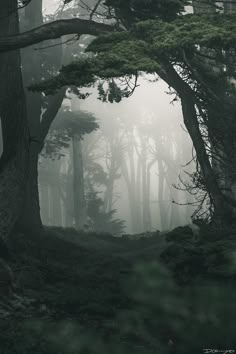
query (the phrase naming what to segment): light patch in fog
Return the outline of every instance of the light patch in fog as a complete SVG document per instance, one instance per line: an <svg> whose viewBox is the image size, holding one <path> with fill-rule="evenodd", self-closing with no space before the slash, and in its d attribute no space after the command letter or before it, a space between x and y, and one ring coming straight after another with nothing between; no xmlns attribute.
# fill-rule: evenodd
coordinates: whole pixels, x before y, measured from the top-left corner
<svg viewBox="0 0 236 354"><path fill-rule="evenodd" d="M96 91L91 90L91 96L87 99L83 101L74 100L74 108L89 111L95 115L98 119L102 129L117 129L115 121L117 117L125 122L127 129L137 123L143 120L144 126L148 125L150 120L156 122L155 128L160 137L163 141L163 152L165 149L165 137L169 130L174 131L177 144L184 144L184 156L177 156L178 153L174 145L172 149L173 153L173 159L177 161L176 171L173 174L173 179L169 181L169 194L165 201L160 202L158 194L158 166L155 164L152 169L150 177L151 189L150 195L152 224L153 229L162 229L167 227L171 227L190 222L191 207L188 207L188 213L185 208L172 203L173 201L183 203L187 202L185 193L177 192L172 184L178 184L178 172L184 177L184 172L181 166L185 164L191 159L192 149L192 144L188 134L184 130L180 103L176 100L171 104L175 96L167 94L169 90L166 84L160 80L157 82L148 82L145 78L141 78L139 86L131 97L127 99L123 99L121 103L104 103L98 100ZM117 209L117 217L126 220L128 232L132 232L131 222L129 217L126 216L130 214L130 208L127 196L127 189L123 178L115 182L115 191L118 196L113 208ZM161 226L159 221L160 207L164 208L171 219L171 213L181 213L180 217L176 216L176 221L174 220L165 226ZM137 154L134 159L134 162L137 166ZM105 167L105 163L100 160L99 163ZM138 142L138 132L134 133Z"/></svg>

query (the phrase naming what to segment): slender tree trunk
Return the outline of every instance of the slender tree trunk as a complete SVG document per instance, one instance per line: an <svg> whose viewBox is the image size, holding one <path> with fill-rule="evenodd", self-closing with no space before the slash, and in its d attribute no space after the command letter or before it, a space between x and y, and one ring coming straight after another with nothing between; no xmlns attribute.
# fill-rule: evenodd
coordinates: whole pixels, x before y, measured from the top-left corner
<svg viewBox="0 0 236 354"><path fill-rule="evenodd" d="M115 152L116 146L114 146L111 142L110 146L111 150L110 165L108 175L108 179L104 196L103 213L109 212L112 210L113 204L113 196L114 186L117 170L117 165L115 159Z"/></svg>
<svg viewBox="0 0 236 354"><path fill-rule="evenodd" d="M147 163L147 143L141 137L141 142L142 150L140 155L142 170L142 205L143 227L143 232L150 231L152 227L151 217L150 202L150 186L151 172L151 168L155 161L155 158L154 160Z"/></svg>
<svg viewBox="0 0 236 354"><path fill-rule="evenodd" d="M140 156L142 169L142 215L143 229L144 233L145 231L149 231L150 224L150 218L149 220L150 215L148 215L148 211L147 190L147 158L146 143L145 143L142 138L141 143L141 152Z"/></svg>
<svg viewBox="0 0 236 354"><path fill-rule="evenodd" d="M67 177L67 179L65 187L65 198L64 202L65 210L65 221L66 227L71 227L73 226L74 214L74 209L72 204L73 196L72 188L73 180L73 175L69 173L69 177Z"/></svg>
<svg viewBox="0 0 236 354"><path fill-rule="evenodd" d="M151 184L151 170L152 166L154 163L154 161L151 161L147 166L147 174L146 181L147 179L146 188L146 204L145 202L147 209L147 213L146 211L147 219L147 231L151 231L152 227L152 220L150 204L150 200Z"/></svg>
<svg viewBox="0 0 236 354"><path fill-rule="evenodd" d="M167 229L167 213L166 206L164 202L164 183L165 175L164 170L163 163L161 159L158 159L158 197L159 203L160 221L160 226L162 231Z"/></svg>
<svg viewBox="0 0 236 354"><path fill-rule="evenodd" d="M78 136L74 136L72 140L73 156L73 173L74 181L73 179L74 201L75 223L76 229L82 229L86 221L87 217L86 206L84 186L84 179L83 162L82 149L82 145L81 141Z"/></svg>
<svg viewBox="0 0 236 354"><path fill-rule="evenodd" d="M41 183L40 188L40 198L42 210L42 215L41 213L42 219L45 225L48 225L49 223L49 197L48 188L48 184L44 182L45 183Z"/></svg>
<svg viewBox="0 0 236 354"><path fill-rule="evenodd" d="M124 159L122 164L121 167L122 174L124 178L127 188L129 204L130 212L131 219L132 231L134 234L140 232L140 216L139 218L137 217L141 215L137 213L137 209L139 212L140 208L140 205L137 205L135 184L134 183L129 176L129 174L127 166L125 159Z"/></svg>
<svg viewBox="0 0 236 354"><path fill-rule="evenodd" d="M7 241L10 233L13 228L22 208L27 180L28 172L28 153L29 137L27 125L27 119L26 106L22 80L20 55L19 51L13 51L5 54L1 54L0 59L0 114L2 127L3 143L3 153L1 157L0 164L0 234L1 238ZM0 29L1 35L11 35L19 33L19 23L16 0L0 1L0 12L1 16L0 25Z"/></svg>

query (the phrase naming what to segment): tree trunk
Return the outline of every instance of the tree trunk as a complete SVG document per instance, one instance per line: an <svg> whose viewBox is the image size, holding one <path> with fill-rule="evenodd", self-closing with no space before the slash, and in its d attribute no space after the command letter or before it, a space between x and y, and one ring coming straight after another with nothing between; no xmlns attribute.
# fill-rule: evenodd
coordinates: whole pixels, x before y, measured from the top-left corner
<svg viewBox="0 0 236 354"><path fill-rule="evenodd" d="M39 139L41 108L41 94L29 91L27 87L36 82L41 81L41 55L33 47L29 47L21 51L22 61L23 83L24 83L27 106L27 112L30 138L29 157L29 176L26 191L26 195L22 212L22 213L16 227L33 235L34 235L40 232L42 228L42 223L40 215L40 208L38 186L38 156L41 146ZM42 12L42 0L35 2L37 3L32 2L24 8L21 18L21 29L26 30L30 30L35 27L40 25L43 23Z"/></svg>
<svg viewBox="0 0 236 354"><path fill-rule="evenodd" d="M121 169L127 188L129 204L131 219L132 231L134 234L140 232L140 216L141 216L139 212L140 211L140 207L139 203L137 206L136 193L136 187L134 181L129 176L129 174L126 162L124 157L124 159L121 165Z"/></svg>
<svg viewBox="0 0 236 354"><path fill-rule="evenodd" d="M192 90L187 83L182 80L182 79L171 65L163 61L163 67L165 67L165 71L161 72L160 75L165 82L175 89L181 100L184 123L189 133L193 143L201 169L205 185L214 206L214 223L224 224L225 223L230 224L234 221L232 219L233 205L236 206L236 201L229 196L225 197L220 188L216 177L213 170L208 156L206 150L205 145L199 126L196 109L196 99Z"/></svg>
<svg viewBox="0 0 236 354"><path fill-rule="evenodd" d="M86 222L87 217L86 206L84 187L84 176L83 165L82 146L81 142L78 136L74 136L72 140L73 156L73 178L74 202L75 224L76 229L82 229Z"/></svg>
<svg viewBox="0 0 236 354"><path fill-rule="evenodd" d="M104 213L109 212L112 210L113 204L113 196L114 186L117 170L117 165L115 159L115 153L114 153L116 148L111 142L110 145L111 152L110 161L110 165L108 173L108 178L104 195L104 199L103 208L102 208Z"/></svg>
<svg viewBox="0 0 236 354"><path fill-rule="evenodd" d="M192 98L188 96L182 96L181 100L184 119L185 125L192 139L194 146L204 179L206 187L209 193L211 198L214 206L214 220L218 221L220 224L224 224L225 222L230 223L232 222L232 209L225 199L223 195L217 182L217 179L214 173L205 149L204 143L199 129L194 103L192 100Z"/></svg>
<svg viewBox="0 0 236 354"><path fill-rule="evenodd" d="M165 204L164 195L164 190L165 174L163 165L163 161L160 159L158 159L158 198L159 202L160 222L160 227L162 231L165 230L167 230L167 221L168 223L167 216L167 209Z"/></svg>
<svg viewBox="0 0 236 354"><path fill-rule="evenodd" d="M59 181L57 179L57 183L51 186L52 196L52 224L55 226L62 226L62 218L61 203L60 192L59 190L60 186L58 185Z"/></svg>
<svg viewBox="0 0 236 354"><path fill-rule="evenodd" d="M142 209L143 227L143 232L150 231L152 227L151 219L150 200L150 180L151 176L150 174L152 165L154 164L155 160L151 161L147 164L147 143L144 138L140 137L141 141L141 151L140 156L142 171Z"/></svg>
<svg viewBox="0 0 236 354"><path fill-rule="evenodd" d="M19 51L14 51L0 55L0 114L2 127L3 143L3 152L0 162L0 234L1 238L7 241L10 233L13 228L22 208L24 198L28 172L28 154L29 136L27 126L27 119L26 106L22 80L20 55ZM1 35L11 35L19 33L19 24L16 0L9 0L0 2L0 11L1 15L0 28Z"/></svg>
<svg viewBox="0 0 236 354"><path fill-rule="evenodd" d="M55 117L60 107L64 97L65 89L63 88L54 96L49 99L48 106L41 119L42 103L41 94L36 92L31 92L26 88L30 85L40 81L42 77L42 67L41 52L34 49L36 48L32 46L22 50L23 75L26 98L30 137L30 143L29 162L30 166L28 183L26 191L26 196L22 214L18 222L18 228L23 230L32 234L36 234L40 232L42 228L42 224L40 212L40 207L38 185L38 158L51 124ZM43 24L42 5L42 0L38 0L37 2L31 2L24 10L24 15L22 19L22 26L23 30L30 30Z"/></svg>

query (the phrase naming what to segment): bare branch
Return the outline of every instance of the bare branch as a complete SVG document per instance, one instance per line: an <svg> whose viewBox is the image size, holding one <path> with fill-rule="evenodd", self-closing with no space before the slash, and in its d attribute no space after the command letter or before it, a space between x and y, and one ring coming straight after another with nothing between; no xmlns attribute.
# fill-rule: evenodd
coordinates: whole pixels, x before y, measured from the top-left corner
<svg viewBox="0 0 236 354"><path fill-rule="evenodd" d="M93 16L98 8L102 0L98 0L96 4L91 12L90 16L90 20L92 20Z"/></svg>

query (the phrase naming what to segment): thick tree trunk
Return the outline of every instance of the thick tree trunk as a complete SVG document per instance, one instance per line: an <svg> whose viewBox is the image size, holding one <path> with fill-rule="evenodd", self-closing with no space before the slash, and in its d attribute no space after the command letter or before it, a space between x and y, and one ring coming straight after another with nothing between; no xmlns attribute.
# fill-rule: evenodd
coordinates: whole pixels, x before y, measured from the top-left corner
<svg viewBox="0 0 236 354"><path fill-rule="evenodd" d="M214 206L214 219L220 223L232 223L232 206L228 203L226 201L218 183L208 157L206 151L202 137L200 132L195 109L194 103L188 95L181 98L184 121L186 127L192 139L194 146L204 179L206 187L209 193L211 198Z"/></svg>
<svg viewBox="0 0 236 354"><path fill-rule="evenodd" d="M41 110L41 93L33 93L26 88L35 82L39 82L41 78L41 56L32 46L21 51L23 80L27 105L27 112L30 138L29 157L29 175L24 204L20 218L17 224L17 228L30 233L30 234L35 235L41 231L42 225L40 214L40 208L38 186L38 156L41 146L39 139ZM30 3L24 10L24 12L21 17L21 30L30 30L35 27L40 25L43 23L42 14L42 0Z"/></svg>
<svg viewBox="0 0 236 354"><path fill-rule="evenodd" d="M226 219L228 223L236 222L236 180L235 173L236 169L235 156L235 142L233 143L225 142L225 146L229 147L231 151L225 151L223 144L217 142L211 141L212 157L212 170L214 174L221 193L221 196L213 199L220 199L218 203L219 205L215 211L216 219L219 218L221 213L224 219ZM199 1L195 0L193 3L194 12L203 14L208 13L214 13L215 9L214 5L203 3L199 8ZM230 0L224 0L223 5L225 13L235 13L236 9L236 3ZM219 73L222 68L215 61L204 58L204 62L208 67L208 69ZM229 122L228 124L224 122L223 130L226 126L225 137L227 139L229 126L235 122ZM209 50L206 48L200 48L203 53L209 54ZM227 120L227 112L223 112L225 115L224 119ZM222 203L221 200L224 195L226 199L223 198ZM216 107L213 109L217 111Z"/></svg>
<svg viewBox="0 0 236 354"><path fill-rule="evenodd" d="M29 91L27 87L36 82L40 82L42 75L42 67L41 52L35 50L35 47L30 47L22 50L23 76L27 104L27 108L30 136L30 140L29 165L30 163L28 185L27 185L25 202L23 207L23 211L18 223L18 228L36 235L42 228L42 224L40 212L40 207L38 185L38 158L41 151L50 126L56 115L60 107L64 97L65 89L61 89L56 95L49 100L48 108L44 113L41 121L42 101L41 94L39 93ZM43 24L42 5L42 0L38 0L36 3L32 2L24 9L24 13L22 16L22 24L21 26L23 30L30 30Z"/></svg>
<svg viewBox="0 0 236 354"><path fill-rule="evenodd" d="M50 128L51 124L55 118L61 106L65 93L65 88L63 88L54 96L49 100L49 104L47 109L42 116L41 122L40 123L41 104L41 100L36 93L35 97L29 93L28 96L28 111L33 120L30 122L30 134L32 138L30 143L29 178L27 186L27 191L22 215L18 223L18 227L28 232L36 231L41 232L42 224L40 213L40 209L38 185L38 157L43 147L44 141ZM33 108L32 103L35 102L35 109Z"/></svg>
<svg viewBox="0 0 236 354"><path fill-rule="evenodd" d="M181 100L184 123L189 133L193 143L201 169L205 185L214 206L214 222L221 224L227 223L231 224L233 222L232 218L233 212L233 206L236 206L235 200L230 196L226 199L221 190L207 154L205 144L201 133L197 116L196 105L196 99L192 90L187 83L185 83L172 66L163 62L163 67L165 67L165 71L161 72L160 75L166 83L175 89Z"/></svg>
<svg viewBox="0 0 236 354"><path fill-rule="evenodd" d="M42 227L42 223L40 213L39 193L38 188L38 145L36 142L35 144L31 142L30 146L29 155L29 175L24 202L23 208L22 209L22 213L19 220L18 219L17 228L29 233L35 235L41 231Z"/></svg>
<svg viewBox="0 0 236 354"><path fill-rule="evenodd" d="M21 63L19 50L0 55L0 114L2 127L3 143L3 153L1 157L0 164L0 234L1 238L7 241L10 233L13 228L22 208L24 198L28 172L28 154L29 136L27 126L27 117L25 100L21 72ZM10 35L19 33L19 25L17 7L17 0L10 0L0 2L0 11L1 15L0 24L0 29L1 35Z"/></svg>
<svg viewBox="0 0 236 354"><path fill-rule="evenodd" d="M75 224L77 230L84 228L83 227L86 223L87 216L86 207L85 195L84 186L84 176L83 165L82 146L81 142L78 136L74 136L72 140L73 156L73 179L74 201Z"/></svg>

